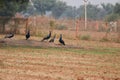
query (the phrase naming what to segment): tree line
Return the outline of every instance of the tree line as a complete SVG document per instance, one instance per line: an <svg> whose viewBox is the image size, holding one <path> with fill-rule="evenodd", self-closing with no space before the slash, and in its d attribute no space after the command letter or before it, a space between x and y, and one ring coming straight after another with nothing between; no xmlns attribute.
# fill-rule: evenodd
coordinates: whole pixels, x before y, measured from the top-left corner
<svg viewBox="0 0 120 80"><path fill-rule="evenodd" d="M21 14L29 16L32 15L45 15L49 13L50 14L54 17L57 18L66 18L70 19L79 18L84 18L84 5L81 5L81 6L77 8L72 6L68 6L66 3L59 0L30 0L32 1L32 5L29 0L0 0L0 16L9 16L9 17L13 16L18 12L23 13ZM105 4L106 3L103 3L99 5L94 5L89 2L87 5L87 14L89 19L98 20L102 20L100 19L104 20L102 19L109 21L115 20L120 18L120 4L119 2L114 5L109 3Z"/></svg>

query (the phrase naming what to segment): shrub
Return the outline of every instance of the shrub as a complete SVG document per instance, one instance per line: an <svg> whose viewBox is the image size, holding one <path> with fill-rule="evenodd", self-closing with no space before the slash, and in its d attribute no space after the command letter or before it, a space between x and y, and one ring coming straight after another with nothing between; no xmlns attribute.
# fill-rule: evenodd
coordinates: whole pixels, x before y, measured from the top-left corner
<svg viewBox="0 0 120 80"><path fill-rule="evenodd" d="M80 37L82 41L83 40L90 40L91 36L90 38L90 35L84 35Z"/></svg>
<svg viewBox="0 0 120 80"><path fill-rule="evenodd" d="M105 37L104 37L99 41L104 42L110 41L109 40L109 39Z"/></svg>
<svg viewBox="0 0 120 80"><path fill-rule="evenodd" d="M66 30L68 28L64 25L59 25L55 27L57 28L55 29L62 30Z"/></svg>
<svg viewBox="0 0 120 80"><path fill-rule="evenodd" d="M108 22L112 21L116 21L118 19L120 19L120 18L119 14L110 14L106 16L105 21L109 21Z"/></svg>
<svg viewBox="0 0 120 80"><path fill-rule="evenodd" d="M50 23L50 29L52 29L53 30L55 26L55 22L54 21L50 21L49 25Z"/></svg>

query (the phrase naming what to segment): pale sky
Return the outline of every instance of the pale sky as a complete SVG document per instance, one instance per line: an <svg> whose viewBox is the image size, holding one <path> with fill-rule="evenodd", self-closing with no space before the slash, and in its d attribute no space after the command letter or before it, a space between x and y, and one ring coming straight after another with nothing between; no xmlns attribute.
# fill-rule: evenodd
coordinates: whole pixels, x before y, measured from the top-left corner
<svg viewBox="0 0 120 80"><path fill-rule="evenodd" d="M87 1L93 4L97 4L106 3L110 3L114 4L120 2L120 0L89 0ZM60 0L63 1L67 2L68 5L79 7L81 4L84 4L83 0Z"/></svg>

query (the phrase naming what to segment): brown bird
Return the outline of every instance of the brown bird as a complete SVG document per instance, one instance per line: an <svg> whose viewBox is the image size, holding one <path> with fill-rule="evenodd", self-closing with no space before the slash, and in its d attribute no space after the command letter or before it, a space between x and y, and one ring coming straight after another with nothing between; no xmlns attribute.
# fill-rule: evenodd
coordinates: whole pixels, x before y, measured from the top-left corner
<svg viewBox="0 0 120 80"><path fill-rule="evenodd" d="M54 42L54 41L56 37L56 33L52 39L51 38L49 42Z"/></svg>

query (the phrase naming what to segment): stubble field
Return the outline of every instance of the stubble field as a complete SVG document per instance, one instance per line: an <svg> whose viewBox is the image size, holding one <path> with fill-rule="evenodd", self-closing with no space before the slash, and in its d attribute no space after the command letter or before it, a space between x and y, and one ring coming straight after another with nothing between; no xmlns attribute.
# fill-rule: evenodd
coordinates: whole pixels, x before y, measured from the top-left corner
<svg viewBox="0 0 120 80"><path fill-rule="evenodd" d="M36 38L28 40L29 41L23 40L24 36L16 35L19 37L17 38L3 40L6 42L0 43L0 80L120 80L120 44L118 43L108 42L88 41L80 40L76 40L64 39L67 43L66 47L63 46L58 44L56 40L56 44L52 43L44 42L43 43L39 41L41 39ZM39 45L46 45L44 46L37 46ZM30 44L31 42L31 45L27 45Z"/></svg>

